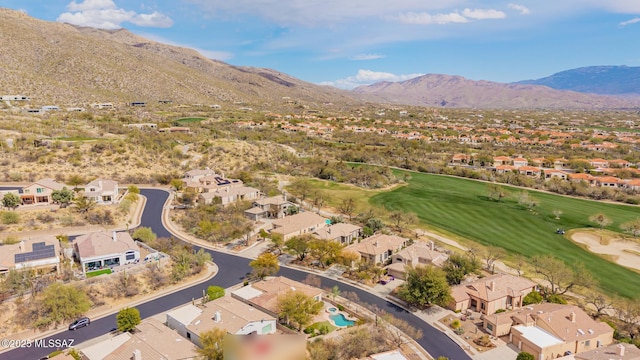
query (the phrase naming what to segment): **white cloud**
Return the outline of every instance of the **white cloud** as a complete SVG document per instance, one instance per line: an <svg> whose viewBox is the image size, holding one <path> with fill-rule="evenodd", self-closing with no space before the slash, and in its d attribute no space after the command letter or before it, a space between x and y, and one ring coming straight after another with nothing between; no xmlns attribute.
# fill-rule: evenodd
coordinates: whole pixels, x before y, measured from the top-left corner
<svg viewBox="0 0 640 360"><path fill-rule="evenodd" d="M462 23L468 22L468 19L456 12L447 14L440 14L432 15L428 13L424 12L418 13L413 12L409 12L394 16L389 17L389 19L398 21L405 24L425 25L434 24Z"/></svg>
<svg viewBox="0 0 640 360"><path fill-rule="evenodd" d="M386 56L379 54L360 54L350 57L350 60L360 61L373 60L384 58Z"/></svg>
<svg viewBox="0 0 640 360"><path fill-rule="evenodd" d="M506 18L506 14L504 12L493 9L471 9L467 8L463 10L462 15L467 18L479 20L490 19L501 19Z"/></svg>
<svg viewBox="0 0 640 360"><path fill-rule="evenodd" d="M412 74L398 75L391 73L359 69L356 75L333 81L320 83L320 85L327 85L345 89L352 89L358 86L367 85L383 81L395 82L402 81L424 75L425 74Z"/></svg>
<svg viewBox="0 0 640 360"><path fill-rule="evenodd" d="M618 25L622 26L626 26L632 24L639 23L640 21L640 17L635 17L635 18L625 21L622 22Z"/></svg>
<svg viewBox="0 0 640 360"><path fill-rule="evenodd" d="M511 3L511 4L506 5L510 8L517 11L522 15L526 15L530 14L530 10L526 7L522 5L516 4Z"/></svg>
<svg viewBox="0 0 640 360"><path fill-rule="evenodd" d="M57 21L82 26L87 26L105 29L117 29L122 27L121 24L125 22L129 22L142 27L160 27L164 28L173 26L173 21L167 16L158 12L154 12L146 14L139 14L134 11L129 11L117 7L113 0L85 0L80 3L73 1L66 6L68 12L62 13L57 19Z"/></svg>

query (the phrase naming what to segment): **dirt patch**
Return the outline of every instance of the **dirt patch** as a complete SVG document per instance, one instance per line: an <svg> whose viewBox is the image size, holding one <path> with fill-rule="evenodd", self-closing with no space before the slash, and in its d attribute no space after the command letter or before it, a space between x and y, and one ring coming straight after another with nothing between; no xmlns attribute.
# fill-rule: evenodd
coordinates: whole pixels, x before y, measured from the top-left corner
<svg viewBox="0 0 640 360"><path fill-rule="evenodd" d="M573 232L569 237L574 242L585 245L588 250L594 253L602 255L606 255L614 260L617 264L637 270L640 270L640 244L620 236L614 236L609 233L604 232L600 234L601 231L585 231Z"/></svg>

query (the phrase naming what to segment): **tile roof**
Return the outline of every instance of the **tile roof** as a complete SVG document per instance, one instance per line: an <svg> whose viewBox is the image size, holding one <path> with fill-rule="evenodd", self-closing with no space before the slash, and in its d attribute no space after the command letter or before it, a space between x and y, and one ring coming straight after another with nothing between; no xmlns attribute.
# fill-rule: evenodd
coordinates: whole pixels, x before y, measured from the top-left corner
<svg viewBox="0 0 640 360"><path fill-rule="evenodd" d="M378 255L390 250L399 250L409 240L396 235L376 234L364 239L357 243L347 246L344 250L354 250L361 254L374 255Z"/></svg>
<svg viewBox="0 0 640 360"><path fill-rule="evenodd" d="M456 302L459 302L467 299L471 296L487 301L492 301L504 297L508 295L515 296L521 295L522 291L535 287L537 284L526 278L507 274L495 274L477 280L457 285L452 287L452 295Z"/></svg>
<svg viewBox="0 0 640 360"><path fill-rule="evenodd" d="M241 331L243 327L252 322L257 322L271 320L276 320L276 318L228 295L207 303L202 308L202 313L188 324L187 328L197 334L215 327L222 329L232 334L235 334ZM217 322L215 318L217 312L220 315Z"/></svg>
<svg viewBox="0 0 640 360"><path fill-rule="evenodd" d="M135 243L131 236L128 232L117 232L97 232L79 236L74 241L81 259L112 254L120 254L130 250L135 250L139 251L139 247Z"/></svg>
<svg viewBox="0 0 640 360"><path fill-rule="evenodd" d="M288 234L313 227L321 224L325 224L326 218L309 211L305 211L294 215L284 217L284 218L273 221L273 228L272 232L283 234Z"/></svg>

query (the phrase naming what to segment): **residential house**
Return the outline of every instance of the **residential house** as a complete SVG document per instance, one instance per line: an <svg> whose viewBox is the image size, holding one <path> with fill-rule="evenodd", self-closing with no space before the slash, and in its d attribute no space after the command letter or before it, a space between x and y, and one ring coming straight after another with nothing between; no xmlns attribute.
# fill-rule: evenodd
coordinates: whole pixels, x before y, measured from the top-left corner
<svg viewBox="0 0 640 360"><path fill-rule="evenodd" d="M436 251L434 241L429 242L417 242L399 251L399 252L391 256L391 264L387 266L387 274L403 280L406 274L405 269L408 266L414 267L418 265L428 265L441 266L450 255L437 250Z"/></svg>
<svg viewBox="0 0 640 360"><path fill-rule="evenodd" d="M231 296L249 304L273 316L277 317L279 312L278 305L278 299L284 295L291 291L299 291L318 301L322 300L323 290L306 284L280 276L278 277L272 277L243 287L236 290L232 291Z"/></svg>
<svg viewBox="0 0 640 360"><path fill-rule="evenodd" d="M206 169L200 169L190 170L186 172L185 173L183 177L183 181L197 181L201 178L202 178L206 176L217 176L216 172L208 168L204 168Z"/></svg>
<svg viewBox="0 0 640 360"><path fill-rule="evenodd" d="M351 244L355 240L361 236L362 227L361 226L345 223L337 223L335 224L317 229L314 233L315 236L321 239L335 241L345 245Z"/></svg>
<svg viewBox="0 0 640 360"><path fill-rule="evenodd" d="M640 191L640 179L631 179L626 182L625 187L632 190L636 191Z"/></svg>
<svg viewBox="0 0 640 360"><path fill-rule="evenodd" d="M197 306L190 304L166 313L166 322L167 326L200 347L203 345L200 340L201 334L214 328L223 329L227 334L242 335L263 335L276 333L276 317L266 313L236 298L229 295Z"/></svg>
<svg viewBox="0 0 640 360"><path fill-rule="evenodd" d="M585 173L572 173L567 176L569 176L569 180L573 182L583 182L583 181L590 186L595 186L596 184L596 178L593 176L589 174Z"/></svg>
<svg viewBox="0 0 640 360"><path fill-rule="evenodd" d="M531 166L523 166L518 168L518 172L522 175L530 176L535 177L540 177L542 173L542 171L540 168Z"/></svg>
<svg viewBox="0 0 640 360"><path fill-rule="evenodd" d="M0 246L0 275L14 269L39 269L43 271L59 271L61 252L59 242L54 236L44 236L22 240L15 244L6 244Z"/></svg>
<svg viewBox="0 0 640 360"><path fill-rule="evenodd" d="M545 178L546 179L548 180L554 178L558 178L562 180L567 180L569 175L570 174L566 172L561 170L553 169L545 169L543 170Z"/></svg>
<svg viewBox="0 0 640 360"><path fill-rule="evenodd" d="M459 165L467 164L469 163L471 159L471 155L465 154L454 154L452 158L452 164Z"/></svg>
<svg viewBox="0 0 640 360"><path fill-rule="evenodd" d="M500 165L495 167L496 173L501 174L503 174L517 171L517 169L515 166L509 165Z"/></svg>
<svg viewBox="0 0 640 360"><path fill-rule="evenodd" d="M94 200L98 204L115 204L118 200L119 190L117 181L100 179L97 179L85 185L84 194L88 199Z"/></svg>
<svg viewBox="0 0 640 360"><path fill-rule="evenodd" d="M544 157L537 157L539 158L535 158L531 159L532 165L539 167L543 166L546 160Z"/></svg>
<svg viewBox="0 0 640 360"><path fill-rule="evenodd" d="M374 264L384 263L390 260L391 256L405 247L408 239L394 235L376 234L351 245L345 247L344 251L350 251L359 254L362 260Z"/></svg>
<svg viewBox="0 0 640 360"><path fill-rule="evenodd" d="M528 162L526 158L518 157L513 159L513 166L515 166L517 168L528 166Z"/></svg>
<svg viewBox="0 0 640 360"><path fill-rule="evenodd" d="M564 158L559 158L555 160L553 165L555 169L561 170L562 169L566 168L569 164L569 160L568 160Z"/></svg>
<svg viewBox="0 0 640 360"><path fill-rule="evenodd" d="M287 209L291 207L295 207L295 204L287 200L286 195L276 195L278 196L269 197L256 200L253 203L253 207L244 212L245 216L254 221L257 221L261 219L274 218L283 218L287 212Z"/></svg>
<svg viewBox="0 0 640 360"><path fill-rule="evenodd" d="M640 349L633 344L619 343L617 344L612 344L607 346L594 349L576 354L571 354L557 359L560 360L640 360Z"/></svg>
<svg viewBox="0 0 640 360"><path fill-rule="evenodd" d="M610 167L619 168L629 168L631 165L631 163L625 160L621 159L615 159L609 161L609 165Z"/></svg>
<svg viewBox="0 0 640 360"><path fill-rule="evenodd" d="M43 204L47 205L53 203L52 193L57 190L61 190L66 186L50 178L46 178L37 181L23 188L20 194L21 203L22 205Z"/></svg>
<svg viewBox="0 0 640 360"><path fill-rule="evenodd" d="M592 167L597 168L605 168L609 167L609 161L604 159L598 158L594 159L589 160L589 163Z"/></svg>
<svg viewBox="0 0 640 360"><path fill-rule="evenodd" d="M273 228L270 232L279 234L283 236L283 240L285 241L295 236L310 234L317 230L326 226L328 219L325 218L312 212L302 212L297 214L284 217L284 218L273 221Z"/></svg>
<svg viewBox="0 0 640 360"><path fill-rule="evenodd" d="M74 254L82 266L83 272L86 272L99 269L124 265L138 262L140 258L140 249L128 232L117 232L97 232L79 236L74 240Z"/></svg>
<svg viewBox="0 0 640 360"><path fill-rule="evenodd" d="M213 191L209 191L199 194L198 198L198 202L207 204L215 203L214 199L219 199L219 203L225 206L239 201L248 200L253 200L258 198L260 194L260 190L250 187L241 186L237 187L226 187Z"/></svg>
<svg viewBox="0 0 640 360"><path fill-rule="evenodd" d="M493 164L494 166L507 165L511 165L513 162L511 158L507 156L497 156L493 158Z"/></svg>
<svg viewBox="0 0 640 360"><path fill-rule="evenodd" d="M136 360L151 359L176 360L193 360L201 358L193 344L182 337L175 331L170 329L157 319L149 318L137 325L134 332L124 332L101 341L95 342L88 346L81 348L82 358L90 360L115 360L132 359Z"/></svg>
<svg viewBox="0 0 640 360"><path fill-rule="evenodd" d="M455 311L465 311L468 309L482 313L486 315L495 313L497 310L518 308L522 306L522 299L529 293L535 290L537 285L533 282L526 278L507 274L496 274L473 281L454 286L451 288L452 299L448 307Z"/></svg>
<svg viewBox="0 0 640 360"><path fill-rule="evenodd" d="M577 306L548 303L543 303L522 308L516 311L507 312L485 316L483 320L483 328L494 336L500 336L509 335L509 341L521 351L530 353L538 360L552 359L570 354L577 354L611 344L613 340L613 329L605 323L595 321L590 316Z"/></svg>
<svg viewBox="0 0 640 360"><path fill-rule="evenodd" d="M604 187L608 187L615 188L624 186L625 182L622 180L616 177L610 176L596 176L595 179L596 185Z"/></svg>

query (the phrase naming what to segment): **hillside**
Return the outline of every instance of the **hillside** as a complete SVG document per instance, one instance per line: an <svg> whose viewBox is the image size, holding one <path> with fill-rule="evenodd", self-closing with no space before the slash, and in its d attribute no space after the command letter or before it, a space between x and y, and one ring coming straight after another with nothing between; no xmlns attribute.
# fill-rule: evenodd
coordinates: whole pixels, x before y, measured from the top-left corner
<svg viewBox="0 0 640 360"><path fill-rule="evenodd" d="M568 90L585 93L613 95L640 95L640 67L616 66L592 66L568 70L556 73L550 76L534 80L528 80L517 82L517 84L521 84L542 85L561 90Z"/></svg>
<svg viewBox="0 0 640 360"><path fill-rule="evenodd" d="M38 20L20 12L0 8L0 64L0 94L5 95L19 94L29 96L33 103L66 105L99 102L117 102L170 100L181 103L215 103L282 104L282 97L288 96L295 102L312 106L326 102L341 104L357 102L352 93L332 88L310 84L274 70L234 66L206 58L194 50L158 43L133 34L124 29L109 31Z"/></svg>
<svg viewBox="0 0 640 360"><path fill-rule="evenodd" d="M435 74L429 74L401 82L381 82L367 86L357 87L354 92L364 95L374 96L377 101L411 105L459 108L526 108L583 109L634 108L640 107L640 98L628 99L558 90L543 86L519 84L505 84L487 81L473 81L463 77Z"/></svg>

